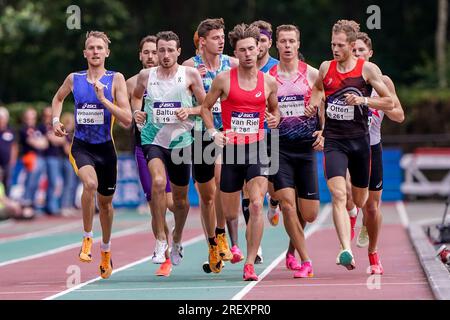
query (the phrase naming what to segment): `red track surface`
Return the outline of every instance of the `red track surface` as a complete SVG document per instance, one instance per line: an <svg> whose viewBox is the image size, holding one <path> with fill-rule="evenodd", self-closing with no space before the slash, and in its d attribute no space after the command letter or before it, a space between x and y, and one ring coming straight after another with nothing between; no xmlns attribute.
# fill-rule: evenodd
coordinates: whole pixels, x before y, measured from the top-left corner
<svg viewBox="0 0 450 320"><path fill-rule="evenodd" d="M41 299L58 293L67 289L66 282L70 275L65 273L70 265L78 265L81 269L81 283L100 276L98 271L100 252L99 243L95 243L93 247L93 263L83 263L78 260L79 247L46 257L17 263L5 266L0 268L0 300L13 299ZM154 247L154 237L149 228L148 231L112 239L112 257L115 270L116 269L130 263L141 259L150 255ZM186 241L202 233L202 230L197 228L190 229L186 228L182 237ZM149 273L153 273L153 263L149 262Z"/></svg>
<svg viewBox="0 0 450 320"><path fill-rule="evenodd" d="M406 230L400 225L384 225L382 231L378 250L384 269L384 274L381 278L379 289L376 289L375 277L371 278L372 291L368 288L367 282L370 275L366 273L368 265L367 248L361 249L353 246L357 268L353 271L349 271L343 267L335 264L336 257L339 250L336 232L333 228L316 232L306 241L313 264L315 277L306 279L293 279L293 272L286 269L284 260L246 295L244 299L296 300L303 299L341 299L345 300L368 299L434 299L433 295L408 237Z"/></svg>

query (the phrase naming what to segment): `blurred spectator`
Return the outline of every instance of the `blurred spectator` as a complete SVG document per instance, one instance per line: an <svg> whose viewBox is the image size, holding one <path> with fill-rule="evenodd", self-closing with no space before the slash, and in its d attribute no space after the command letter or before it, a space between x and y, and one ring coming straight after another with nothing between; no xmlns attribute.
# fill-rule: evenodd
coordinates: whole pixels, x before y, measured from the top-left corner
<svg viewBox="0 0 450 320"><path fill-rule="evenodd" d="M64 153L64 149L63 147L66 142L65 137L58 137L54 134L52 124L52 110L50 106L43 109L42 118L42 122L39 127L39 131L46 134L45 135L48 141L48 147L43 154L45 160L47 177L46 204L46 212L50 215L59 215L61 211L62 180Z"/></svg>
<svg viewBox="0 0 450 320"><path fill-rule="evenodd" d="M64 149L65 157L63 160L63 177L62 204L62 215L69 216L78 213L78 211L75 206L75 200L76 192L79 182L79 180L69 160L72 141L75 124L73 114L68 112L64 112L61 117L61 122L64 126L68 134L65 138Z"/></svg>
<svg viewBox="0 0 450 320"><path fill-rule="evenodd" d="M3 177L1 181L5 189L5 194L9 195L10 182L11 171L14 167L17 159L18 150L17 143L15 137L14 131L9 127L9 114L8 110L4 107L0 107L0 168L3 172Z"/></svg>
<svg viewBox="0 0 450 320"><path fill-rule="evenodd" d="M19 202L13 200L8 197L5 192L5 188L2 182L4 176L4 172L0 167L0 220L4 220L10 218L14 218L19 219L28 218L23 215L22 208ZM31 214L30 218L34 217Z"/></svg>
<svg viewBox="0 0 450 320"><path fill-rule="evenodd" d="M43 153L48 147L48 141L44 133L36 127L37 117L37 112L32 108L27 108L24 112L22 117L23 125L19 133L21 152L21 157L26 173L25 188L22 200L23 207L30 208L34 206L35 194L38 188L40 178L45 171L45 163L43 157Z"/></svg>

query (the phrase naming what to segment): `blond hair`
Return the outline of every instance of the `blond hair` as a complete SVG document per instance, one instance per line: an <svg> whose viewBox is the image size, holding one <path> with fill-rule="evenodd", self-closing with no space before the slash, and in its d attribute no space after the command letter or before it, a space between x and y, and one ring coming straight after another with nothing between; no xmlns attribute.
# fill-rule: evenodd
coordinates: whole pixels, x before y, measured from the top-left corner
<svg viewBox="0 0 450 320"><path fill-rule="evenodd" d="M356 41L357 34L360 30L359 24L356 22L352 20L338 20L334 25L332 29L332 32L336 34L337 33L344 33L347 37L347 41L350 43Z"/></svg>
<svg viewBox="0 0 450 320"><path fill-rule="evenodd" d="M281 25L277 27L276 32L276 36L278 40L279 33L285 31L295 31L297 35L297 40L300 41L300 31L298 27L294 25Z"/></svg>
<svg viewBox="0 0 450 320"><path fill-rule="evenodd" d="M86 34L86 40L85 45L87 41L90 37L93 37L101 39L105 42L106 46L107 49L108 47L111 42L106 33L99 31L88 31Z"/></svg>
<svg viewBox="0 0 450 320"><path fill-rule="evenodd" d="M2 117L2 116L6 118L8 121L9 119L9 112L7 108L3 106L0 106L0 117Z"/></svg>

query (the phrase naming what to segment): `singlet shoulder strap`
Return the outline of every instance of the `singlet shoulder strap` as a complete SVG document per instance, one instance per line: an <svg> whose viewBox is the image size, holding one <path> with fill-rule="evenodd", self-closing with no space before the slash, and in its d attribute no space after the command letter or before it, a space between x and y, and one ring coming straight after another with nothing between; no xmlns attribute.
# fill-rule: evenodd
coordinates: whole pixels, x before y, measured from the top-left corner
<svg viewBox="0 0 450 320"><path fill-rule="evenodd" d="M307 64L305 62L301 61L299 61L298 66L298 70L300 74L305 75L306 75L307 69Z"/></svg>
<svg viewBox="0 0 450 320"><path fill-rule="evenodd" d="M269 71L269 74L274 77L277 78L278 78L278 64L274 65Z"/></svg>
<svg viewBox="0 0 450 320"><path fill-rule="evenodd" d="M355 72L359 74L362 74L362 72L365 61L364 59L358 58L356 67L355 68Z"/></svg>

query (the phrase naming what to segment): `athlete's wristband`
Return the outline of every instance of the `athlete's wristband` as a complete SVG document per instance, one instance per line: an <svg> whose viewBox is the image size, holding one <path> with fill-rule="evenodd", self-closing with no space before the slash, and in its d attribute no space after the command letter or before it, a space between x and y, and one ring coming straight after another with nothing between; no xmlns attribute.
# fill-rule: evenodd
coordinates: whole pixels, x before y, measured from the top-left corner
<svg viewBox="0 0 450 320"><path fill-rule="evenodd" d="M60 123L60 121L59 117L53 117L52 124L53 126L58 123Z"/></svg>
<svg viewBox="0 0 450 320"><path fill-rule="evenodd" d="M364 103L367 107L368 105L368 97L364 97Z"/></svg>

